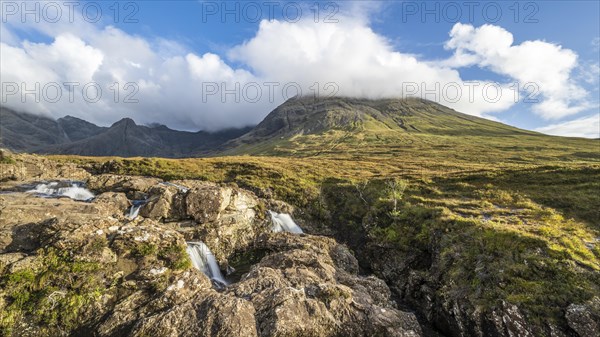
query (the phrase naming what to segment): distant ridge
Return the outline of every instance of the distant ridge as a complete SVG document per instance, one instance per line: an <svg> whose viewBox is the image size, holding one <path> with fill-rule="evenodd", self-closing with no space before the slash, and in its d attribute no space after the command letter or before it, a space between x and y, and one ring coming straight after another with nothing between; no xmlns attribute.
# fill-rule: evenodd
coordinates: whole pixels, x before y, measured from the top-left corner
<svg viewBox="0 0 600 337"><path fill-rule="evenodd" d="M109 127L101 127L76 117L68 116L55 120L49 118L2 108L0 112L0 145L18 152L30 152L44 154L63 154L89 156L110 156L133 157L141 156L164 157L184 157L201 156L228 141L248 132L251 128L234 129L212 132L189 132L173 130L163 125L144 126L138 125L130 118L121 119Z"/></svg>
<svg viewBox="0 0 600 337"><path fill-rule="evenodd" d="M19 152L92 156L149 157L165 157L172 158L235 155L310 156L334 155L367 156L373 155L404 156L434 156L440 152L455 152L457 156L471 154L471 160L476 160L478 156L506 152L515 153L514 160L522 160L518 154L521 149L541 149L549 146L558 148L567 138L544 135L539 133L520 129L497 122L461 113L437 103L421 99L379 99L375 100L343 97L323 98L304 97L290 99L272 111L255 127L208 132L190 132L173 130L161 124L138 125L131 118L123 118L109 127L101 127L78 118L68 116L55 120L25 113L20 113L4 108L0 109L0 145ZM570 138L575 143L585 145L594 140ZM584 151L577 155L584 158L598 156Z"/></svg>

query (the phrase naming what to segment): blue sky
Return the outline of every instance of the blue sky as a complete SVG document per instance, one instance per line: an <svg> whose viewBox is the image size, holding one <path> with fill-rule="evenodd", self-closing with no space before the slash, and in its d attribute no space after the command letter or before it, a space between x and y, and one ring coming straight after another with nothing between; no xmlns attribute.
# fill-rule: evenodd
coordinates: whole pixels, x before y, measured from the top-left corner
<svg viewBox="0 0 600 337"><path fill-rule="evenodd" d="M23 110L59 117L68 114L106 125L121 117L132 117L141 122L160 122L179 129L215 129L255 124L286 97L248 101L215 94L206 96L206 83L230 83L229 88L273 81L280 83L297 82L306 91L313 81L322 84L336 82L341 94L376 98L402 95L399 82L416 83L421 79L431 85L478 80L479 86L495 82L501 85L502 101L492 104L488 102L450 102L439 93L433 98L460 111L497 120L520 127L560 135L599 137L599 118L600 6L598 1L481 2L416 2L410 1L312 2L234 2L192 1L146 1L118 3L118 18L114 2L79 2L72 22L68 21L65 7L59 21L47 22L54 9L45 2L40 2L41 22L20 15L23 8L7 7L5 0L2 7L2 82L30 84L56 82L63 86L74 78L82 83L119 83L121 95L117 101L112 90L104 88L102 99L92 103L83 99L66 102L31 102L3 84L3 104ZM527 91L521 88L518 102L509 102L504 98L513 94L508 88L514 82L522 85L531 81L538 86L538 103L522 103ZM136 83L135 104L124 104L121 97L127 94L124 83ZM102 15L97 23L82 17L83 6L94 16L96 7L102 7ZM11 64L32 64L32 74ZM43 53L55 56L42 59ZM224 18L223 10L231 10Z"/></svg>

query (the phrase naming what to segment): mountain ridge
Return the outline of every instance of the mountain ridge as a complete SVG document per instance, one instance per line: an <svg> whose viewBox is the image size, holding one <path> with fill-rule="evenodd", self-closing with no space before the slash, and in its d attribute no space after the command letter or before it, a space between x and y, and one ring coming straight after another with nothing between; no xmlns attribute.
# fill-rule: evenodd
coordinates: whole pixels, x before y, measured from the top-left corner
<svg viewBox="0 0 600 337"><path fill-rule="evenodd" d="M410 148L426 153L444 148L458 150L468 141L482 148L503 148L502 139L517 140L532 147L544 146L544 142L557 144L556 137L521 129L479 117L464 114L434 102L418 98L398 99L369 99L345 97L320 98L308 97L296 97L288 100L273 110L257 126L240 129L231 129L214 132L191 132L174 130L160 124L138 125L132 118L123 118L108 127L102 127L72 116L66 116L55 120L2 108L1 144L16 151L50 154L133 157L137 156L174 158L249 154L254 155L312 156L330 154L366 155L370 153L398 153ZM589 142L590 140L567 138L577 142ZM29 134L26 139L19 134Z"/></svg>
<svg viewBox="0 0 600 337"><path fill-rule="evenodd" d="M392 146L407 143L440 141L445 137L541 137L551 139L553 137L525 130L482 118L461 113L437 103L417 98L403 99L380 99L376 100L355 98L316 98L304 97L290 99L275 109L250 132L223 145L220 153L229 155L248 154L298 155L303 151L304 155L323 154L323 148L353 144L372 145L385 140L379 147Z"/></svg>
<svg viewBox="0 0 600 337"><path fill-rule="evenodd" d="M148 156L176 157L199 156L229 140L249 131L249 128L223 130L216 132L207 132L203 131L193 132L173 130L163 125L156 127L138 125L132 118L123 118L108 127L102 127L73 116L67 116L54 120L50 118L12 110L3 107L0 111L0 145L17 152L27 152L43 154L58 154L92 156L118 156L125 157Z"/></svg>

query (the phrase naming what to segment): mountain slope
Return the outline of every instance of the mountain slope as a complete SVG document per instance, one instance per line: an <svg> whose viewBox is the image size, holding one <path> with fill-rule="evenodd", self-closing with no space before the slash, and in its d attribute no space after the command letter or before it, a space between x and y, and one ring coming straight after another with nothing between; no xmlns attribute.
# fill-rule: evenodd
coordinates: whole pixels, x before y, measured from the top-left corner
<svg viewBox="0 0 600 337"><path fill-rule="evenodd" d="M3 107L0 110L0 145L16 151L26 151L35 147L53 144L60 144L68 141L68 138L58 123L50 118L26 113L17 112Z"/></svg>
<svg viewBox="0 0 600 337"><path fill-rule="evenodd" d="M70 141L76 141L91 137L103 132L109 128L104 127L100 127L94 124L78 118L70 116L64 116L66 117L60 118L56 121L64 131Z"/></svg>
<svg viewBox="0 0 600 337"><path fill-rule="evenodd" d="M224 130L217 132L189 132L173 130L163 125L156 125L151 127L138 125L131 119L124 119L114 124L110 127L101 127L76 117L66 116L57 120L42 116L0 108L0 146L18 152L31 152L43 154L66 154L90 156L120 156L124 157L141 156L153 156L168 157L199 156L220 146L224 143L248 132L250 128Z"/></svg>
<svg viewBox="0 0 600 337"><path fill-rule="evenodd" d="M347 98L295 98L289 100L271 113L249 134L243 139L255 141L251 138L268 138L274 136L290 136L306 134L316 134L333 129L351 131L365 131L402 130L406 132L422 132L440 134L458 134L463 135L487 133L496 135L521 133L528 134L532 133L492 121L460 113L439 104L430 101L418 99L396 99L374 100Z"/></svg>
<svg viewBox="0 0 600 337"><path fill-rule="evenodd" d="M457 157L473 162L497 153L503 158L510 157L516 161L522 160L521 153L531 157L539 154L535 151L524 153L520 150L550 149L543 155L559 156L577 152L579 157L599 158L591 140L549 136L516 128L497 122L461 113L436 103L420 99L389 99L375 100L348 98L295 98L289 100L274 110L249 133L224 145L220 154L230 155L251 154L285 156L328 156L332 157L357 156L424 156L434 158Z"/></svg>
<svg viewBox="0 0 600 337"><path fill-rule="evenodd" d="M65 154L89 156L112 156L131 157L138 156L171 157L194 156L216 147L227 141L245 133L247 129L233 130L227 130L213 133L203 132L188 132L172 130L165 126L151 127L137 125L132 119L126 118L115 123L110 127L93 136L73 142L43 147L34 151L38 153L51 154Z"/></svg>

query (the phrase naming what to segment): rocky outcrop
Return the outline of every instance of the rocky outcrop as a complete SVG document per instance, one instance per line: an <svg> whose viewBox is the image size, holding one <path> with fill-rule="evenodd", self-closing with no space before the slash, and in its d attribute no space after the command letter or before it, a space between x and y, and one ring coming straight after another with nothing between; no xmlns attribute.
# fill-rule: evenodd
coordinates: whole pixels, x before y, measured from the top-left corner
<svg viewBox="0 0 600 337"><path fill-rule="evenodd" d="M185 205L185 197L187 193L176 187L162 184L154 186L148 190L148 202L142 206L140 210L140 216L166 222L183 220L189 218L186 212Z"/></svg>
<svg viewBox="0 0 600 337"><path fill-rule="evenodd" d="M0 196L0 331L6 336L58 336L75 335L98 336L318 336L419 336L423 334L414 314L399 310L391 299L391 291L382 280L372 276L359 276L357 260L347 248L328 238L301 234L271 233L269 220L265 218L266 205L275 205L278 210L291 209L289 205L277 201L259 199L253 193L236 187L198 181L180 181L173 184L151 178L110 175L95 175L87 180L87 186L97 194L93 200L85 202L64 198L43 198L16 188ZM193 267L186 251L186 240L204 241L211 249L224 269L239 269L225 288L216 288L208 277ZM133 200L140 197L147 199L136 220L126 216Z"/></svg>
<svg viewBox="0 0 600 337"><path fill-rule="evenodd" d="M87 187L93 191L102 192L112 191L113 192L121 192L126 193L127 197L134 200L139 200L147 198L147 194L152 187L162 181L162 180L155 178L131 176L127 176L107 174L101 175L92 175L87 181Z"/></svg>
<svg viewBox="0 0 600 337"><path fill-rule="evenodd" d="M573 304L568 307L565 314L569 327L575 331L580 336L592 336L600 334L600 297L596 297L584 304Z"/></svg>
<svg viewBox="0 0 600 337"><path fill-rule="evenodd" d="M390 292L384 282L374 277L361 277L356 274L357 262L348 250L331 239L309 236L300 236L285 233L264 235L257 241L254 249L263 249L271 251L245 275L241 281L228 287L220 294L206 288L206 283L190 280L184 275L171 290L175 294L179 293L181 301L163 312L140 319L134 326L132 335L168 336L173 335L187 336L208 335L231 336L360 336L369 335L392 336L421 336L421 329L413 314L397 310L390 298Z"/></svg>
<svg viewBox="0 0 600 337"><path fill-rule="evenodd" d="M259 235L269 231L269 227L261 210L264 212L264 206L259 207L260 201L253 193L236 188L206 185L208 186L201 188L195 188L189 191L186 199L187 211L198 223L195 236L202 237L205 243L214 248L213 252L222 265L227 263L227 258L237 252L246 250Z"/></svg>
<svg viewBox="0 0 600 337"><path fill-rule="evenodd" d="M98 192L111 191L118 191L110 193L124 193L131 200L146 200L139 210L139 216L174 225L181 228L189 240L197 240L201 239L214 248L213 252L221 264L226 266L228 257L237 252L246 249L260 234L270 230L265 218L266 208L265 204L275 204L284 209L291 207L282 202L270 200L261 200L251 192L236 187L219 185L215 183L199 181L176 181L172 183L166 183L153 178L124 176L105 174L91 177L87 183L88 188Z"/></svg>
<svg viewBox="0 0 600 337"><path fill-rule="evenodd" d="M0 182L53 179L60 179L83 180L87 179L90 175L88 172L72 163L64 163L53 161L43 157L35 155L21 154L17 155L6 149L0 149Z"/></svg>
<svg viewBox="0 0 600 337"><path fill-rule="evenodd" d="M257 328L260 336L359 336L370 335L393 336L421 336L421 330L414 315L397 310L390 297L391 293L383 281L374 277L366 277L358 276L358 262L347 248L328 238L305 235L300 236L287 233L264 235L257 242L255 248L272 252L266 256L245 275L240 282L228 288L227 292L249 300L254 306L257 312Z"/></svg>

